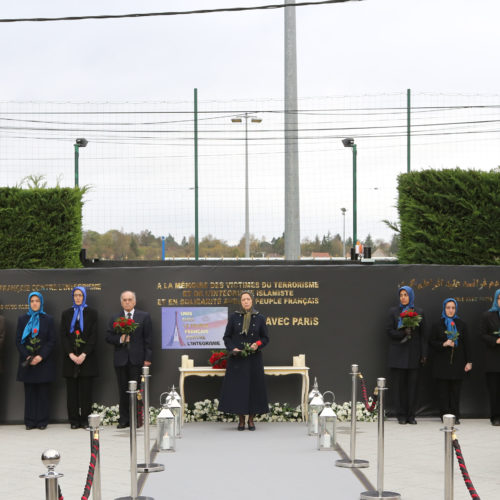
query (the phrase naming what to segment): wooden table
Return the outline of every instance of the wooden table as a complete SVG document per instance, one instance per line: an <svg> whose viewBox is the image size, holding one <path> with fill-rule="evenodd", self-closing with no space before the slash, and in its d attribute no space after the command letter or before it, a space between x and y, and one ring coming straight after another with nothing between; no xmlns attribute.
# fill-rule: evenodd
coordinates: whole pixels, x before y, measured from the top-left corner
<svg viewBox="0 0 500 500"><path fill-rule="evenodd" d="M303 366L264 366L264 373L267 375L271 375L275 376L296 374L301 375L302 379L301 390L301 399L302 420L307 421L308 400L309 386L309 367ZM226 371L225 369L215 369L208 366L206 367L179 368L180 374L179 384L180 390L180 394L183 404L185 404L184 379L191 376L207 377L208 376L224 376Z"/></svg>

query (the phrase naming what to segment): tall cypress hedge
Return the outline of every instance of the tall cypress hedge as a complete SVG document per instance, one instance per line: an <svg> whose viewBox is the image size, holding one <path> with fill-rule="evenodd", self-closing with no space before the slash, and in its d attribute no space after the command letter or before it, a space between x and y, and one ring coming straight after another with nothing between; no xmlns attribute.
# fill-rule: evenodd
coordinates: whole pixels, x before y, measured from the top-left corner
<svg viewBox="0 0 500 500"><path fill-rule="evenodd" d="M399 198L398 203L401 233L400 248L398 256L401 263L422 263L468 265L480 264L485 265L500 264L500 171L485 172L472 170L457 169L444 170L428 170L399 175L398 181Z"/></svg>
<svg viewBox="0 0 500 500"><path fill-rule="evenodd" d="M77 188L56 188L44 189L40 188L24 189L16 188L0 188L0 268L70 268L81 267L79 256L82 239L82 198L84 190Z"/></svg>

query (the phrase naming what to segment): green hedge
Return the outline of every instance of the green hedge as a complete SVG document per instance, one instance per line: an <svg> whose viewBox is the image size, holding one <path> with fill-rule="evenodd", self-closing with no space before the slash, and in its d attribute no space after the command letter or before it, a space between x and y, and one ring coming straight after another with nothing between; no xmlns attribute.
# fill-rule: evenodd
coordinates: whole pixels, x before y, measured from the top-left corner
<svg viewBox="0 0 500 500"><path fill-rule="evenodd" d="M399 175L398 181L399 198L398 202L401 236L398 258L401 263L419 263L471 265L477 264L488 265L500 263L500 171L486 172L456 169L450 170L428 170Z"/></svg>
<svg viewBox="0 0 500 500"><path fill-rule="evenodd" d="M70 268L81 267L79 256L82 239L82 204L83 189L74 188L58 188L44 189L40 188L24 189L16 188L0 188L0 268Z"/></svg>

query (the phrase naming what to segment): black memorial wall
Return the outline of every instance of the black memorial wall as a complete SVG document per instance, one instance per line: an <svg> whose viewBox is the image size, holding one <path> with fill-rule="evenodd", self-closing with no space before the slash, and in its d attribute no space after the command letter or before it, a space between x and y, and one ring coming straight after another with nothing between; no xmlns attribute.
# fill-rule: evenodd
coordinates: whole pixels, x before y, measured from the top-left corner
<svg viewBox="0 0 500 500"><path fill-rule="evenodd" d="M26 310L28 293L37 290L44 294L46 312L53 315L58 328L61 311L71 306L71 289L77 285L87 286L87 303L99 311L99 336L98 349L100 372L94 391L96 401L108 405L117 403L117 390L112 360L112 348L103 340L109 317L120 311L119 294L127 288L137 293L137 307L151 312L154 331L154 348L151 385L151 404L157 406L159 394L178 382L181 355L188 353L197 365L208 365L209 349L161 350L161 306L226 306L233 311L240 290L250 289L256 294L256 306L268 319L271 341L264 353L265 365L292 365L292 355L305 354L312 379L317 376L321 390L333 390L339 403L350 399L350 365L357 362L371 390L379 376L389 376L386 362L387 344L386 325L388 308L398 303L398 288L403 285L413 286L416 296L416 305L424 309L428 326L439 319L442 301L448 297L457 298L459 314L467 323L474 340L474 366L463 385L462 407L464 416L486 417L488 413L484 374L481 368L482 347L478 334L480 314L490 307L495 290L500 287L500 268L493 266L378 265L299 265L212 265L152 267L94 268L71 270L0 270L0 313L6 317L7 336L4 351L4 371L1 375L0 406L0 422L22 422L24 400L22 383L16 382L18 356L15 345L16 318ZM270 400L298 404L300 380L298 376L267 377ZM192 377L185 380L188 403L218 396L221 379ZM430 361L421 371L420 415L434 415L435 410ZM52 390L51 416L54 421L65 421L65 383L60 374L61 351L58 345L59 373Z"/></svg>

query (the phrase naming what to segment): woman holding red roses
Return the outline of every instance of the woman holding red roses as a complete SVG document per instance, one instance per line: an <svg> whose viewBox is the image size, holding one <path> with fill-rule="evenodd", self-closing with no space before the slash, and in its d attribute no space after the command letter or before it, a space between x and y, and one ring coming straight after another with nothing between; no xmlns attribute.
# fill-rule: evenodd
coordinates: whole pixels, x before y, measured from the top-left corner
<svg viewBox="0 0 500 500"><path fill-rule="evenodd" d="M97 338L97 311L87 306L86 301L86 289L82 287L76 287L72 290L73 306L62 313L60 329L62 347L64 355L63 360L63 375L66 379L68 416L72 430L88 426L88 416L91 412L92 398L92 379L98 375L98 370L95 349Z"/></svg>
<svg viewBox="0 0 500 500"><path fill-rule="evenodd" d="M388 363L391 370L391 382L393 401L393 411L400 424L416 424L415 415L416 411L418 375L420 365L425 363L428 349L423 312L420 308L414 307L414 290L408 286L404 286L399 289L399 306L393 307L389 310L387 329L387 334L389 338L389 350Z"/></svg>
<svg viewBox="0 0 500 500"><path fill-rule="evenodd" d="M247 291L240 293L241 308L229 317L223 340L228 351L232 354L228 359L219 406L219 410L226 413L238 414L239 418L238 430L242 432L245 428L245 415L248 415L248 430L255 431L254 418L255 414L263 414L269 411L265 381L264 368L261 350L270 342L265 317L253 308L253 295Z"/></svg>
<svg viewBox="0 0 500 500"><path fill-rule="evenodd" d="M43 430L47 427L49 418L49 395L50 383L55 379L55 364L54 349L56 342L53 317L45 313L43 307L43 296L38 292L31 292L28 298L28 313L21 315L18 319L16 334L16 345L20 355L17 377L17 380L24 382L25 398L24 421L27 431L36 428Z"/></svg>
<svg viewBox="0 0 500 500"><path fill-rule="evenodd" d="M430 343L434 351L433 360L433 376L436 380L439 398L439 409L441 418L446 414L453 414L456 418L456 424L460 423L460 415L459 404L461 384L465 374L472 369L471 344L466 325L457 315L458 305L454 298L446 298L444 302L440 321L433 325L431 334Z"/></svg>

